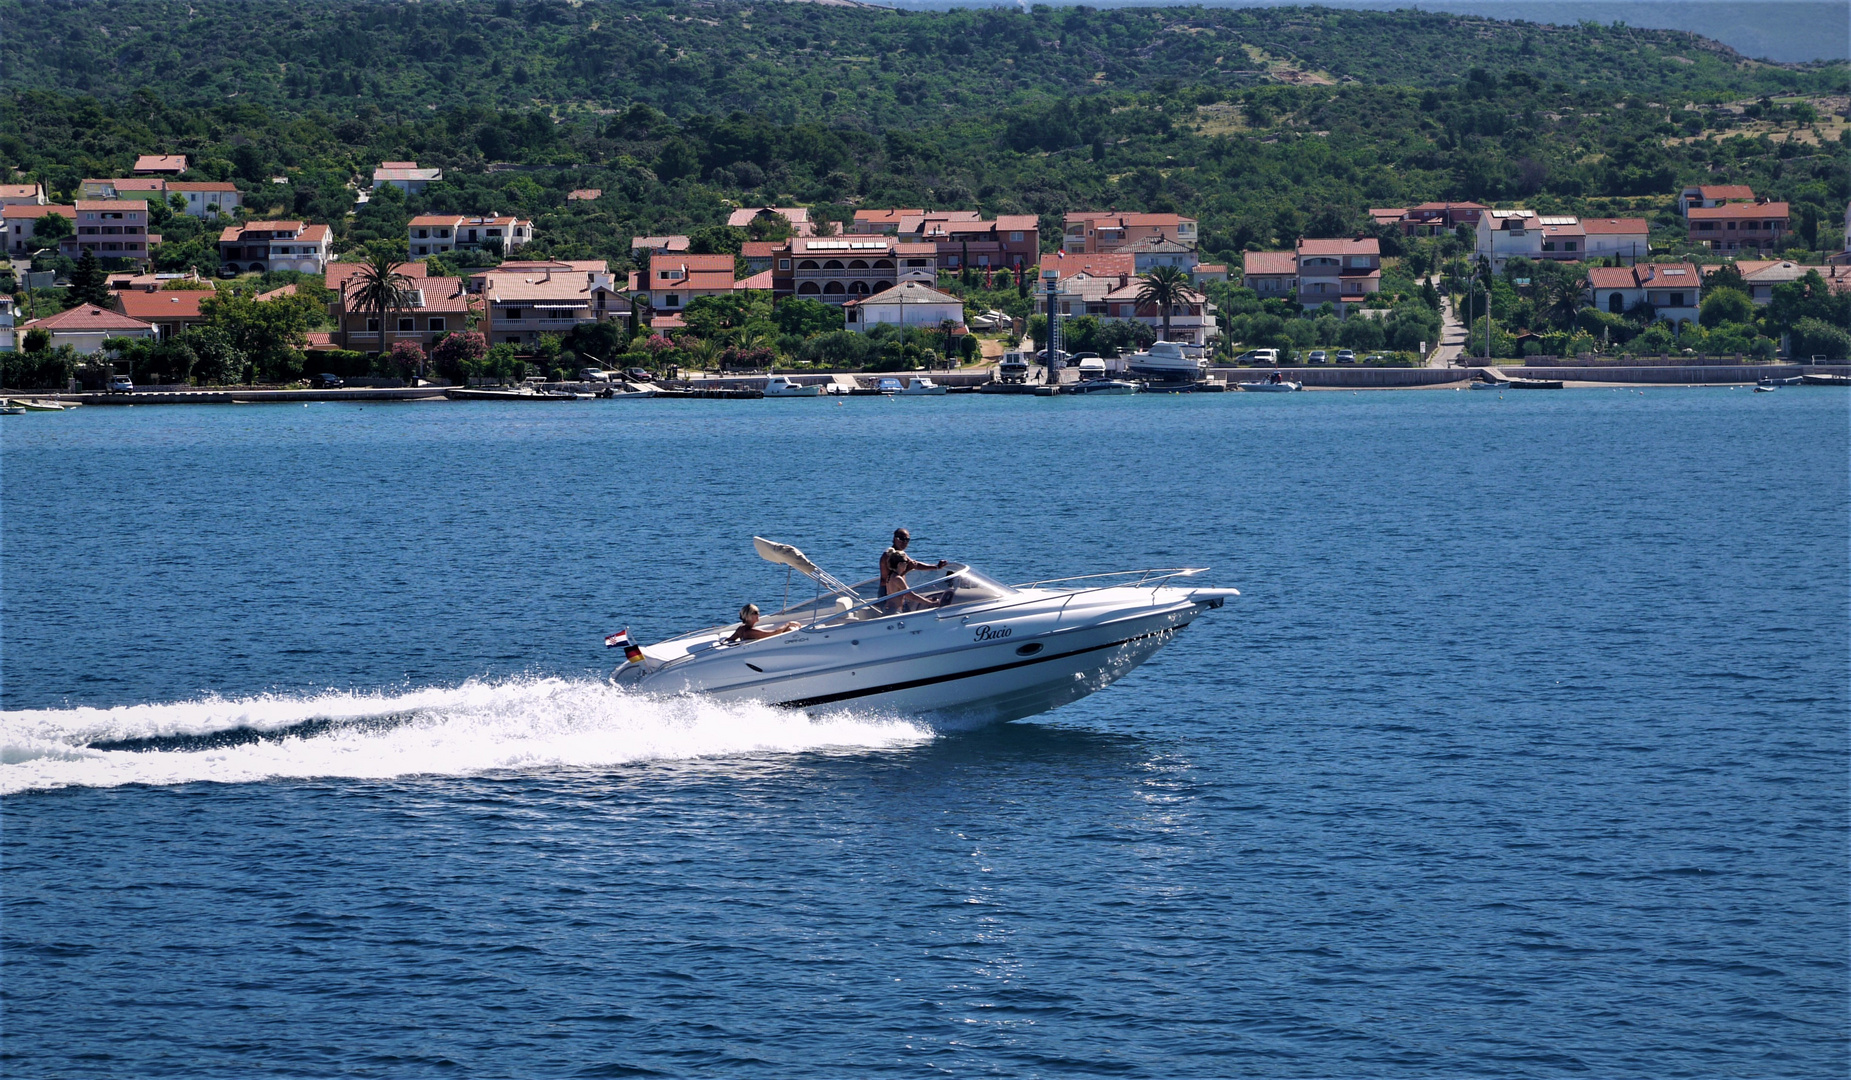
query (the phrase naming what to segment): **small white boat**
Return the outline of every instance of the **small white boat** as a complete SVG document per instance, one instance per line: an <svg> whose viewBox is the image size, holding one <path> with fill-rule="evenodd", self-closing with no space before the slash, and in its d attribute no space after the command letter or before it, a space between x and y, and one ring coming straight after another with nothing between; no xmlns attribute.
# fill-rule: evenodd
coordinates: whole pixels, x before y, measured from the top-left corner
<svg viewBox="0 0 1851 1080"><path fill-rule="evenodd" d="M22 415L28 411L22 406L6 403L0 405L0 415Z"/></svg>
<svg viewBox="0 0 1851 1080"><path fill-rule="evenodd" d="M1181 581L1204 570L1167 568L1005 585L959 562L921 573L928 581L882 598L875 579L849 586L821 569L795 548L754 537L759 556L812 578L817 595L764 618L766 627L793 622L798 628L756 640L729 642L739 623L710 627L633 650L610 678L618 685L661 694L700 693L724 700L755 700L812 713L847 709L929 716L949 726L966 727L1035 715L1103 689L1143 662L1204 612L1221 607L1236 590L1193 587Z"/></svg>
<svg viewBox="0 0 1851 1080"><path fill-rule="evenodd" d="M69 408L76 408L76 404L68 404L52 400L15 398L5 401L6 405L19 408L23 411L30 412L65 411Z"/></svg>
<svg viewBox="0 0 1851 1080"><path fill-rule="evenodd" d="M1279 379L1275 381L1242 382L1236 384L1242 392L1274 393L1289 392L1297 392L1303 389L1302 383Z"/></svg>
<svg viewBox="0 0 1851 1080"><path fill-rule="evenodd" d="M1101 395L1126 395L1138 393L1141 387L1135 382L1105 378L1089 379L1061 388L1062 394Z"/></svg>
<svg viewBox="0 0 1851 1080"><path fill-rule="evenodd" d="M1754 386L1754 393L1770 393L1775 391L1778 387L1776 385L1762 384Z"/></svg>
<svg viewBox="0 0 1851 1080"><path fill-rule="evenodd" d="M910 378L901 392L901 396L944 396L947 392L947 388L934 383L931 379L923 377Z"/></svg>
<svg viewBox="0 0 1851 1080"><path fill-rule="evenodd" d="M823 388L819 385L804 385L797 382L789 375L772 375L767 381L763 389L766 398L810 398L823 396Z"/></svg>
<svg viewBox="0 0 1851 1080"><path fill-rule="evenodd" d="M1208 362L1204 359L1193 359L1186 355L1180 342L1156 341L1145 351L1135 353L1128 358L1127 363L1131 373L1147 379L1165 382L1196 382L1206 377Z"/></svg>
<svg viewBox="0 0 1851 1080"><path fill-rule="evenodd" d="M1485 381L1475 381L1470 384L1470 389L1475 390L1502 390L1502 385L1498 383Z"/></svg>

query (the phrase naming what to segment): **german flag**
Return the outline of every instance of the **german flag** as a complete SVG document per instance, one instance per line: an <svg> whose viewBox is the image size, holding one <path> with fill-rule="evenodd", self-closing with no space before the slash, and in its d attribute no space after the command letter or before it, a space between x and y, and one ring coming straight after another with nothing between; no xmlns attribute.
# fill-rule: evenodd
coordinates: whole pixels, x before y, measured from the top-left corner
<svg viewBox="0 0 1851 1080"><path fill-rule="evenodd" d="M622 631L606 636L605 641L607 648L623 648L627 663L641 663L644 658L643 652L630 638L627 626Z"/></svg>

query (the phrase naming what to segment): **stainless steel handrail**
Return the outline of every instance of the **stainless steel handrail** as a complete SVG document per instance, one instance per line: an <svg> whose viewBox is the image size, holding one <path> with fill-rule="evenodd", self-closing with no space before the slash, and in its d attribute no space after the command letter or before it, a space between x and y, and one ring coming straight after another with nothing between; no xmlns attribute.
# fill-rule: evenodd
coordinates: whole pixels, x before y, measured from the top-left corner
<svg viewBox="0 0 1851 1080"><path fill-rule="evenodd" d="M1153 575L1158 575L1165 579L1181 576L1190 576L1205 573L1210 567L1177 567L1175 568L1157 568L1079 575L1034 581L1010 586L1019 589L1028 588L1068 581L1087 580L1108 577L1127 577L1140 574L1139 580L1131 584L1139 584Z"/></svg>
<svg viewBox="0 0 1851 1080"><path fill-rule="evenodd" d="M1206 572L1209 568L1185 568L1158 568L1149 570L1112 572L1090 575L1081 575L1010 587L1014 589L1031 588L1037 584L1118 576L1143 575L1134 581L1096 586L1068 591L1064 593L1063 607L1074 597L1088 592L1127 587L1161 587L1162 583L1180 576L1190 576ZM981 608L983 614L1049 600L1044 596L1023 598L1010 603L998 604ZM950 617L952 613L939 613L939 619ZM1151 574L1161 575L1153 580Z"/></svg>
<svg viewBox="0 0 1851 1080"><path fill-rule="evenodd" d="M799 632L812 632L823 627L824 622L842 619L855 612L882 605L889 601L944 584L969 572L971 568L967 566L962 569L950 572L943 576L898 592L888 594L839 611L833 611L824 618L819 618L799 628ZM888 612L889 617L901 617L912 614L924 614L924 612Z"/></svg>

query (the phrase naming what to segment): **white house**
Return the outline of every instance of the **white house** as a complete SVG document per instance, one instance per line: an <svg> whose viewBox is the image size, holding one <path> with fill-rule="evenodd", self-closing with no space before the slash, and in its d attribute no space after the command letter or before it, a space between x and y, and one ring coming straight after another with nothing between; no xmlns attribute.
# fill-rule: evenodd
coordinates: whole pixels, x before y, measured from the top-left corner
<svg viewBox="0 0 1851 1080"><path fill-rule="evenodd" d="M420 168L415 161L386 161L374 170L372 188L378 189L389 184L408 194L423 192L431 183L442 182L443 176L441 168Z"/></svg>
<svg viewBox="0 0 1851 1080"><path fill-rule="evenodd" d="M185 201L185 214L200 219L221 214L232 215L242 206L241 194L233 183L225 182L168 182L165 189L168 194L181 194Z"/></svg>
<svg viewBox="0 0 1851 1080"><path fill-rule="evenodd" d="M8 184L0 185L0 206L27 205L45 205L47 201L42 184L34 182L23 184Z"/></svg>
<svg viewBox="0 0 1851 1080"><path fill-rule="evenodd" d="M937 329L947 320L962 328L964 324L964 307L961 299L916 281L902 281L895 286L870 296L847 300L843 305L846 329L865 332L878 324L887 323L902 326L916 326Z"/></svg>
<svg viewBox="0 0 1851 1080"><path fill-rule="evenodd" d="M290 270L308 273L324 273L331 249L331 231L327 225L285 220L261 220L227 227L222 231L219 241L220 258L227 267L262 272L269 270Z"/></svg>
<svg viewBox="0 0 1851 1080"><path fill-rule="evenodd" d="M1589 268L1588 295L1591 304L1601 311L1622 314L1643 303L1653 306L1656 320L1676 323L1698 320L1701 276L1693 264L1638 263L1631 266Z"/></svg>
<svg viewBox="0 0 1851 1080"><path fill-rule="evenodd" d="M108 338L153 339L156 335L155 327L149 323L105 308L84 304L60 313L26 323L20 330L43 329L51 335L51 347L55 349L67 344L86 355L98 352Z"/></svg>
<svg viewBox="0 0 1851 1080"><path fill-rule="evenodd" d="M503 252L510 252L528 243L533 237L533 222L508 216L486 215L469 216L449 214L428 214L414 217L408 225L408 249L413 259L439 254L460 248L473 249L499 244Z"/></svg>

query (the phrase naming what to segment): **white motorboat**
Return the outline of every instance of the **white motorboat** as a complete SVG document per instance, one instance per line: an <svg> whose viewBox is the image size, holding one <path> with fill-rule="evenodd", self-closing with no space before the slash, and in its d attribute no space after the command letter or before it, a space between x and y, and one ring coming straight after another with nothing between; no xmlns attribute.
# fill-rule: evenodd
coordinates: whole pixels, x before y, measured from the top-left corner
<svg viewBox="0 0 1851 1080"><path fill-rule="evenodd" d="M900 392L900 396L944 396L947 392L947 387L936 384L929 378L921 377L913 377L908 380L904 389Z"/></svg>
<svg viewBox="0 0 1851 1080"><path fill-rule="evenodd" d="M1276 381L1271 380L1251 382L1241 382L1236 384L1242 392L1278 393L1283 392L1297 392L1303 389L1302 383L1280 379Z"/></svg>
<svg viewBox="0 0 1851 1080"><path fill-rule="evenodd" d="M822 385L804 385L797 382L789 375L772 375L767 381L764 387L764 396L768 398L809 398L822 396L823 390Z"/></svg>
<svg viewBox="0 0 1851 1080"><path fill-rule="evenodd" d="M1186 355L1180 342L1157 341L1148 350L1134 353L1128 359L1128 367L1132 374L1159 381L1174 382L1195 382L1205 378L1208 365L1206 359L1193 359Z"/></svg>
<svg viewBox="0 0 1851 1080"><path fill-rule="evenodd" d="M926 716L943 725L961 727L1007 721L1047 711L1102 689L1137 667L1205 611L1220 607L1238 591L1177 584L1204 571L1199 568L1153 569L1005 585L961 563L928 572L929 581L881 598L874 579L849 586L815 565L796 548L754 537L759 555L814 580L815 597L764 618L765 628L796 621L799 628L757 640L727 643L740 624L709 627L640 648L612 674L613 683L655 693L701 693L725 700L754 700L810 712L861 710Z"/></svg>
<svg viewBox="0 0 1851 1080"><path fill-rule="evenodd" d="M1124 395L1138 393L1141 389L1138 383L1128 381L1105 378L1087 379L1077 383L1061 387L1061 393L1085 395L1095 394L1112 395Z"/></svg>
<svg viewBox="0 0 1851 1080"><path fill-rule="evenodd" d="M52 399L33 399L15 398L7 400L4 404L10 407L16 407L27 412L65 411L78 407L78 403L65 403Z"/></svg>

